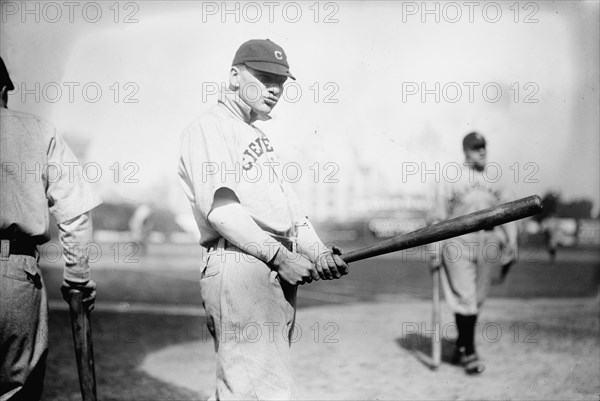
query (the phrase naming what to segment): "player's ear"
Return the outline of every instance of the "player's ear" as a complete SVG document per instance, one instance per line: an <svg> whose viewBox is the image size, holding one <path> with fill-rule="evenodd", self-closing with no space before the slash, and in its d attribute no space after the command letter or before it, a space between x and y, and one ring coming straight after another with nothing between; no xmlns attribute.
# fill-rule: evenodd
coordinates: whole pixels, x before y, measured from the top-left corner
<svg viewBox="0 0 600 401"><path fill-rule="evenodd" d="M235 91L239 89L240 84L239 82L241 70L240 67L236 66L232 66L230 71L229 78L229 89L233 91Z"/></svg>

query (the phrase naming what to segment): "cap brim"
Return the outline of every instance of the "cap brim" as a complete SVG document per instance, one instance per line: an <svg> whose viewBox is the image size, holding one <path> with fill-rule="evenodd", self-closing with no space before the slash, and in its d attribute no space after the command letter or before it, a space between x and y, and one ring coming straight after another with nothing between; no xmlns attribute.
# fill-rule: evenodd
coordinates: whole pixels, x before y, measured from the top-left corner
<svg viewBox="0 0 600 401"><path fill-rule="evenodd" d="M282 65L268 62L250 61L243 63L251 68L256 70L273 74L277 75L286 76L291 78L295 80L296 79L290 72L288 68Z"/></svg>

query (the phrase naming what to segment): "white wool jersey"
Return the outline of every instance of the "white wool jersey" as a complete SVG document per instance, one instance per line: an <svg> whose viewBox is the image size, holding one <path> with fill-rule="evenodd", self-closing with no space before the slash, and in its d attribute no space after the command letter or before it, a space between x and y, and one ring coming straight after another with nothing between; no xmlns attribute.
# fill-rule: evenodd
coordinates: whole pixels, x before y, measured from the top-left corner
<svg viewBox="0 0 600 401"><path fill-rule="evenodd" d="M228 188L234 192L243 206L260 228L275 235L287 235L303 217L299 212L298 201L294 191L281 173L282 164L266 134L253 124L250 113L250 107L230 93L222 95L218 103L198 118L184 130L180 143L179 174L180 182L190 202L200 233L200 244L205 245L221 236L208 222L207 217L212 207L215 192L221 188ZM258 116L263 120L269 119L269 116Z"/></svg>
<svg viewBox="0 0 600 401"><path fill-rule="evenodd" d="M478 171L470 166L468 163L463 163L457 173L451 177L445 177L444 181L436 187L436 204L435 217L439 220L444 220L460 216L498 205L513 200L512 196L503 184L497 171Z"/></svg>

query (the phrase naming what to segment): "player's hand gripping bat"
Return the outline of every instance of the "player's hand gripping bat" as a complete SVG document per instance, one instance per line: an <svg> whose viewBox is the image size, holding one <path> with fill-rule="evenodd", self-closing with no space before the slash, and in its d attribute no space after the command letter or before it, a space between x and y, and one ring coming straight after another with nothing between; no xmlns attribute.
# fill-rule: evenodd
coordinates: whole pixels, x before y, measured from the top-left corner
<svg viewBox="0 0 600 401"><path fill-rule="evenodd" d="M83 401L97 401L93 350L90 321L90 311L84 304L83 299L84 295L80 290L71 289L69 292L69 300L71 319L73 337L76 356L80 387Z"/></svg>
<svg viewBox="0 0 600 401"><path fill-rule="evenodd" d="M397 236L357 250L351 251L340 257L347 263L361 260L393 252L436 242L514 221L540 213L542 209L542 203L539 196L534 195L469 214L448 220L405 234Z"/></svg>

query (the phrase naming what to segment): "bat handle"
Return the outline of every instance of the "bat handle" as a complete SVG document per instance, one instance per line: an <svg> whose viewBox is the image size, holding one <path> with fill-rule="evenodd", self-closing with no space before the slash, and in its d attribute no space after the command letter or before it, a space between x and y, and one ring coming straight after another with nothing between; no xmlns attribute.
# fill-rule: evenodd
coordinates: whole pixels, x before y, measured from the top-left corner
<svg viewBox="0 0 600 401"><path fill-rule="evenodd" d="M80 290L72 289L68 291L70 295L69 300L72 331L81 391L83 401L97 401L96 388L96 383L94 365L93 347L90 322L90 311L83 304L83 299L84 295Z"/></svg>

